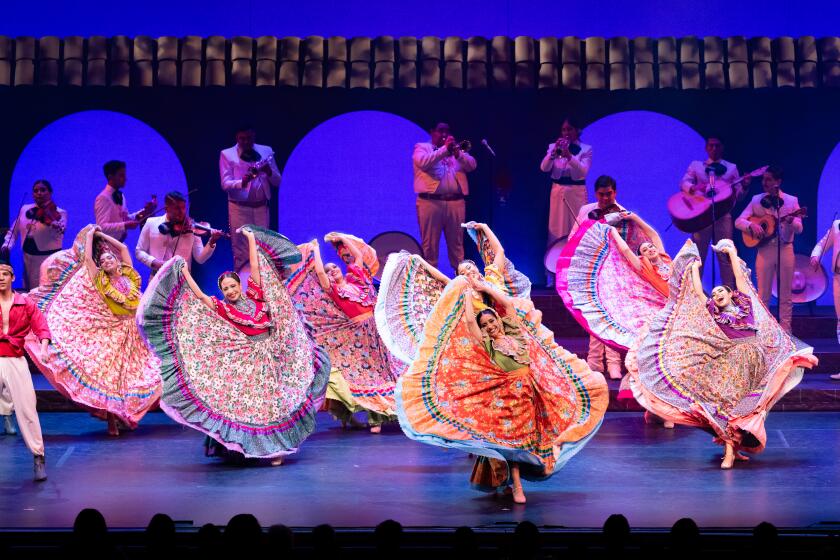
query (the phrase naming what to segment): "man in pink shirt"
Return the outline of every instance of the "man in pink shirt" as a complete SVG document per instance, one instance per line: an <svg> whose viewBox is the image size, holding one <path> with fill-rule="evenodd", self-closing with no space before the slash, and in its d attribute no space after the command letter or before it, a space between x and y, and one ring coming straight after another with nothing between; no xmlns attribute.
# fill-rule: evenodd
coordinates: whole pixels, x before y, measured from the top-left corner
<svg viewBox="0 0 840 560"><path fill-rule="evenodd" d="M31 330L41 342L41 360L49 360L49 355L46 350L51 338L50 332L45 319L33 301L23 295L15 293L11 287L15 277L12 266L0 260L0 315L2 326L0 333L0 393L7 392L11 397L11 401L16 413L21 434L27 446L34 455L34 481L46 481L46 474L43 439L36 407L36 397L31 377L24 354L24 340ZM1 408L5 408L9 405L5 404ZM0 410L3 414L8 411Z"/></svg>
<svg viewBox="0 0 840 560"><path fill-rule="evenodd" d="M136 228L149 216L155 211L157 203L156 197L146 204L143 209L136 212L130 213L122 190L127 181L126 170L126 163L118 160L112 160L105 163L103 169L107 182L106 186L96 198L94 204L94 212L96 223L107 234L123 242L127 235L127 230Z"/></svg>

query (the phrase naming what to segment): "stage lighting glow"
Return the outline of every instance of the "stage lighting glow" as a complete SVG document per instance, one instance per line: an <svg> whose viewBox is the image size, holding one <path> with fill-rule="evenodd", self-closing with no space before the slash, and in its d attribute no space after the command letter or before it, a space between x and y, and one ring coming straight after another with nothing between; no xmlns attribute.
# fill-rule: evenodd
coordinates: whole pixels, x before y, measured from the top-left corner
<svg viewBox="0 0 840 560"><path fill-rule="evenodd" d="M278 230L298 244L333 231L351 233L369 241L373 236L386 231L403 231L419 239L419 230L416 217L411 156L414 144L428 140L428 133L411 121L390 113L377 111L357 111L334 117L316 127L297 145L286 163L279 192ZM323 255L328 260L337 260L330 250ZM443 241L440 255L446 255Z"/></svg>
<svg viewBox="0 0 840 560"><path fill-rule="evenodd" d="M832 223L832 219L840 218L840 204L836 201L840 200L840 151L840 143L838 143L827 160L822 172L818 188L817 211L817 240L821 239ZM831 285L817 301L818 305L833 306L833 298ZM829 267L829 261L827 258L822 261L824 266Z"/></svg>
<svg viewBox="0 0 840 560"><path fill-rule="evenodd" d="M174 189L187 193L187 181L178 157L166 140L152 127L129 115L110 111L83 111L66 116L49 124L36 134L26 147L17 162L12 177L9 201L10 214L12 222L22 202L32 203L31 188L37 179L47 179L53 186L55 203L68 211L68 225L64 241L65 249L70 246L75 236L82 227L95 221L93 210L95 197L106 185L102 167L106 161L114 159L127 162L127 182L124 192L130 211L139 210L152 194L156 194L161 206L166 192ZM140 229L130 231L125 242L133 255ZM19 239L12 253L14 266L22 271L22 260ZM147 279L148 269L135 261L136 268ZM20 285L23 275L19 274L15 285Z"/></svg>

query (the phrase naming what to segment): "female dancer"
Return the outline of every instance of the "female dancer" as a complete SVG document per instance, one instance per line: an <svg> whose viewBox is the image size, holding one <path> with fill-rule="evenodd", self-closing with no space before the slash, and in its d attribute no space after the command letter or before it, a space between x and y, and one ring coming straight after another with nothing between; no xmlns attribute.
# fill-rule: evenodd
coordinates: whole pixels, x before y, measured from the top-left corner
<svg viewBox="0 0 840 560"><path fill-rule="evenodd" d="M207 296L199 289L180 256L166 262L151 282L141 304L142 325L149 343L162 361L163 393L160 406L171 418L205 434L229 451L247 458L272 459L273 466L282 463L283 456L296 452L299 444L314 430L316 413L321 403L328 378L329 362L322 350L314 344L283 286L278 269L300 260L300 253L284 236L253 226L239 229L249 242L250 277L244 294L238 275L233 272L224 272L217 281L224 299ZM207 445L207 455L215 455L218 447Z"/></svg>
<svg viewBox="0 0 840 560"><path fill-rule="evenodd" d="M557 290L572 315L583 328L617 350L625 350L631 345L639 330L667 302L671 260L666 253L658 233L635 213L623 212L618 217L626 224L621 227L636 247L632 248L615 227L598 221L584 222L563 250L557 265Z"/></svg>
<svg viewBox="0 0 840 560"><path fill-rule="evenodd" d="M395 419L394 390L396 379L405 366L391 357L377 332L373 309L376 299L376 290L371 279L378 266L374 250L355 237L337 233L329 233L324 240L336 244L347 265L346 276L335 263L323 263L317 239L301 246L300 250L305 256L303 266L292 273L287 282L292 299L301 306L304 314L313 327L316 340L326 348L330 355L332 370L327 391L327 409L346 427L362 427L352 416L357 412L366 410L371 433L380 433L383 422Z"/></svg>
<svg viewBox="0 0 840 560"><path fill-rule="evenodd" d="M460 449L480 456L472 476L473 484L482 489L511 487L515 503L526 503L520 479L539 480L549 477L580 449L599 427L608 403L608 392L603 376L590 370L582 360L552 342L547 342L529 322L521 319L512 299L491 285L460 277L449 283L428 318L417 357L398 382L397 401L400 425L410 438L435 445ZM493 303L476 314L471 290L489 298Z"/></svg>
<svg viewBox="0 0 840 560"><path fill-rule="evenodd" d="M43 284L28 294L34 299L45 316L53 336L49 362L36 359L39 368L53 385L65 396L91 410L97 416L107 418L109 435L118 436L120 422L132 430L161 395L160 362L147 347L136 325L135 315L141 296L141 278L132 265L130 253L125 245L92 225L85 228L77 235L72 248L52 255L44 264Z"/></svg>
<svg viewBox="0 0 840 560"><path fill-rule="evenodd" d="M803 369L817 364L811 348L786 334L762 303L749 279L749 273L730 240L722 240L714 249L729 256L736 278L736 289L726 286L716 286L708 299L703 291L699 272L700 262L696 247L689 239L674 261L668 304L649 322L649 330L640 335L627 357L631 389L636 399L643 407L664 419L680 424L696 426L711 431L725 449L721 469L732 468L734 461L747 459L741 452L761 452L766 445L765 418L772 406L801 380Z"/></svg>
<svg viewBox="0 0 840 560"><path fill-rule="evenodd" d="M420 257L406 252L401 252L389 257L382 275L375 311L376 322L381 336L391 353L407 364L416 357L425 321L450 279ZM485 265L483 276L473 260L463 260L457 267L458 274L474 281L490 283L515 300L516 307L541 331L543 336L553 338L553 334L539 324L541 315L529 300L531 283L525 275L517 271L510 260L506 258L502 245L487 224L471 222L463 225L476 243ZM488 303L480 293L472 292L474 306L478 309L487 308Z"/></svg>

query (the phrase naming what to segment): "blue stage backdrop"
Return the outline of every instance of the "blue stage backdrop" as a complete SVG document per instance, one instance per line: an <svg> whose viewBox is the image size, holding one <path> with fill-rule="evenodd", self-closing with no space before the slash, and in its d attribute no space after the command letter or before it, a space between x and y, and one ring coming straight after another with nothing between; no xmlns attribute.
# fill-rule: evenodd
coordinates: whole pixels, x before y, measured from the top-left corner
<svg viewBox="0 0 840 560"><path fill-rule="evenodd" d="M125 195L131 211L140 209L153 193L162 206L164 193L173 190L187 192L185 175L178 157L163 137L146 123L127 115L110 111L84 111L61 118L42 129L29 143L19 158L13 173L9 198L10 209L13 214L22 202L32 203L31 189L37 179L47 179L54 187L54 201L68 212L68 225L63 246L69 247L76 233L86 225L94 222L93 201L106 184L102 169L104 163L112 158L127 162L127 180ZM19 239L12 253L13 263L17 270L23 270ZM133 255L140 229L130 231L125 242ZM138 270L147 278L149 270L135 261ZM15 284L19 287L22 281L22 273Z"/></svg>
<svg viewBox="0 0 840 560"><path fill-rule="evenodd" d="M5 2L0 20L0 35L17 36L119 35L180 36L194 35L253 36L267 35L286 36L448 36L602 36L723 36L838 35L838 5L837 0L788 1L706 0L702 2L683 0L642 0L634 2L619 0L591 0L579 3L550 0L458 0L437 4L408 1L370 0L323 0L319 2L274 2L206 0L151 0L135 3L90 0L84 1L46 0L41 2Z"/></svg>
<svg viewBox="0 0 840 560"><path fill-rule="evenodd" d="M380 233L394 230L408 233L420 241L415 209L415 197L412 190L413 174L410 156L411 148L415 143L428 140L428 133L412 122L394 114L377 111L359 111L345 114L328 120L315 128L296 146L286 163L278 199L278 229L298 244L316 237L320 240L330 231L348 232L368 240ZM331 249L322 254L327 261L336 257ZM443 243L441 255L446 255Z"/></svg>

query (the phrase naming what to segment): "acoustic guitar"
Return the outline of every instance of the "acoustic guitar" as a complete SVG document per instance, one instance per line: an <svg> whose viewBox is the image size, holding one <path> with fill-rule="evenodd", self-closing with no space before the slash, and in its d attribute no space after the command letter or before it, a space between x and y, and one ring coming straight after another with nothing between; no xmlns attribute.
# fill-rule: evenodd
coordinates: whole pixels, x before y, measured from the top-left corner
<svg viewBox="0 0 840 560"><path fill-rule="evenodd" d="M667 207L673 223L679 230L688 233L694 233L711 225L713 221L712 208L714 204L714 217L719 218L730 212L736 203L735 186L742 182L746 177L759 177L768 169L766 165L749 173L730 183L719 178L715 182L715 196L710 198L701 193L688 194L682 191L676 193L669 198Z"/></svg>
<svg viewBox="0 0 840 560"><path fill-rule="evenodd" d="M763 244L774 237L777 229L777 221L775 216L767 214L761 217L753 216L747 219L752 223L757 224L763 229L765 233L763 237L759 238L753 235L750 230L742 231L742 236L745 247L752 248ZM798 217L807 217L807 207L802 207L780 217L782 219L789 217L793 218Z"/></svg>

